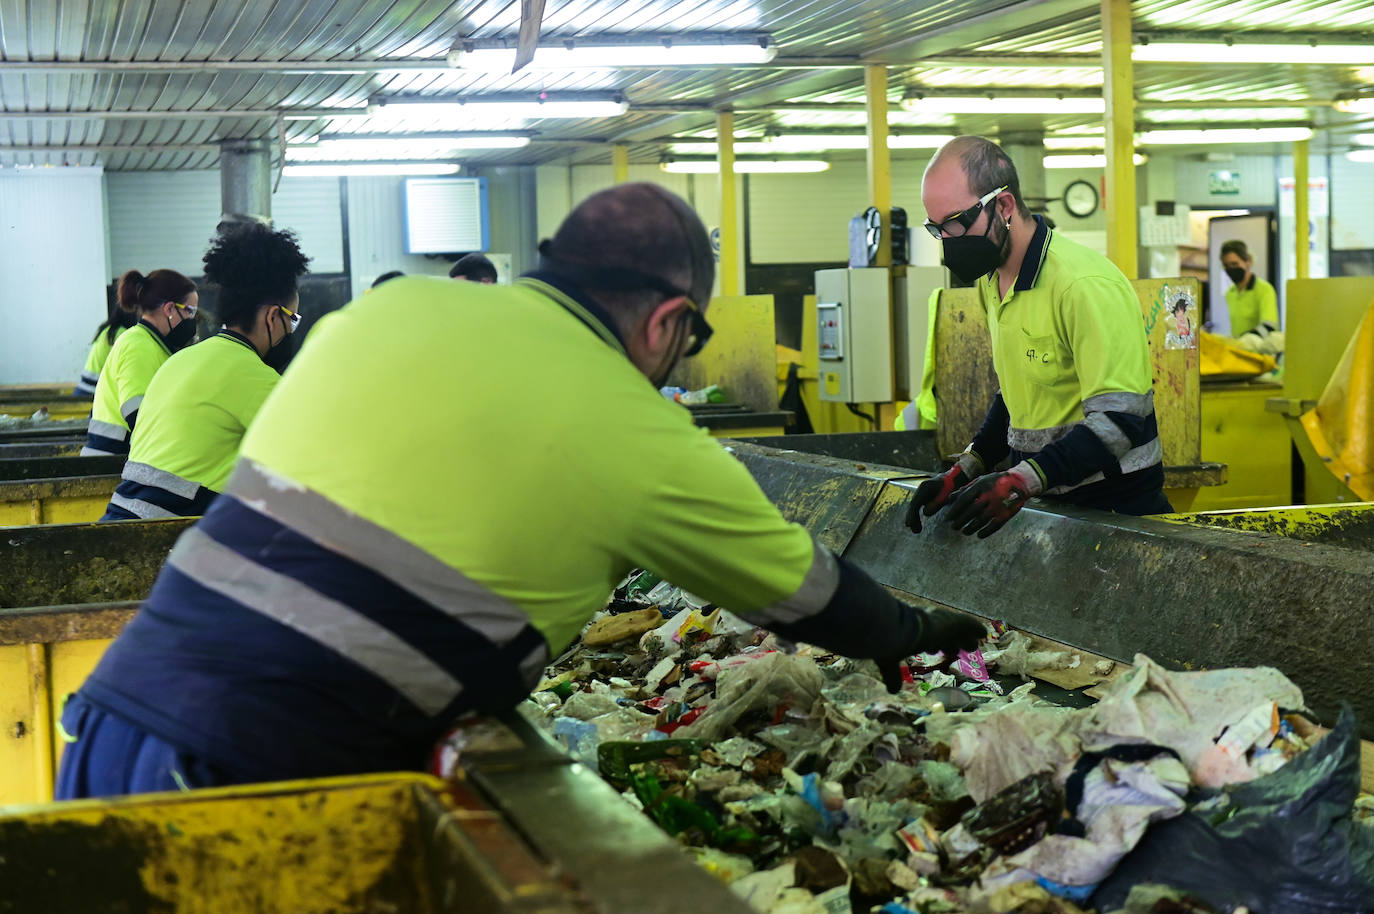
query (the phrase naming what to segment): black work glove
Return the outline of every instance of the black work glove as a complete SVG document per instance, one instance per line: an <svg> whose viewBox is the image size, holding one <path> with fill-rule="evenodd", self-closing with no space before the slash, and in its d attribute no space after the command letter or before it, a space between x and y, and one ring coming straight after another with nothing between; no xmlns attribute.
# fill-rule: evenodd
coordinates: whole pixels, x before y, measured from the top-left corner
<svg viewBox="0 0 1374 914"><path fill-rule="evenodd" d="M943 653L950 661L961 651L975 650L987 634L984 624L974 618L952 610L937 608L922 610L912 606L911 612L924 613L924 623L920 635L914 644L907 645L899 656L875 660L879 669L882 680L890 693L899 692L902 685L901 664L904 659L918 653Z"/></svg>
<svg viewBox="0 0 1374 914"><path fill-rule="evenodd" d="M980 539L986 538L1001 529L1042 487L1039 476L1029 464L1023 462L1007 471L983 476L958 492L953 501L947 518L948 522L966 535L977 533Z"/></svg>
<svg viewBox="0 0 1374 914"><path fill-rule="evenodd" d="M965 452L951 469L940 475L926 480L919 485L909 503L905 520L906 525L914 534L922 531L921 511L928 517L933 515L948 502L953 494L976 477L981 467L981 462L975 455Z"/></svg>

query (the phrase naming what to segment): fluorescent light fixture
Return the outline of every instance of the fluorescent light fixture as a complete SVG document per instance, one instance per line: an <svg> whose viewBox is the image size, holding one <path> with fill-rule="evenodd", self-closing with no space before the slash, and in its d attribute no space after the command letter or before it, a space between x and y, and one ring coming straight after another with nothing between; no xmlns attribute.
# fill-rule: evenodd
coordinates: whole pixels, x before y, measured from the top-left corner
<svg viewBox="0 0 1374 914"><path fill-rule="evenodd" d="M1186 42L1151 42L1134 46L1132 50L1132 59L1137 62L1184 63L1205 65L1224 64L1279 65L1286 64L1363 65L1374 64L1374 46L1358 44L1254 43Z"/></svg>
<svg viewBox="0 0 1374 914"><path fill-rule="evenodd" d="M1048 155L1043 157L1043 164L1046 169L1104 169L1106 165L1106 154L1087 154L1075 155L1068 155ZM1148 158L1144 155L1139 153L1133 153L1133 163L1138 166L1144 164Z"/></svg>
<svg viewBox="0 0 1374 914"><path fill-rule="evenodd" d="M1337 100L1332 107L1344 113L1367 114L1374 113L1374 97L1357 98Z"/></svg>
<svg viewBox="0 0 1374 914"><path fill-rule="evenodd" d="M748 174L791 174L824 172L829 169L830 163L820 160L800 160L736 160L734 167L735 173ZM666 173L681 174L719 174L719 163L714 160L681 160L660 163L660 169Z"/></svg>
<svg viewBox="0 0 1374 914"><path fill-rule="evenodd" d="M1044 148L1051 150L1078 150L1105 149L1105 136L1046 136L1043 141Z"/></svg>
<svg viewBox="0 0 1374 914"><path fill-rule="evenodd" d="M511 136L438 138L434 137L409 137L379 135L375 137L324 138L314 143L288 145L287 158L292 161L400 160L450 157L459 150L516 149L526 147L530 141L528 137Z"/></svg>
<svg viewBox="0 0 1374 914"><path fill-rule="evenodd" d="M1137 135L1136 142L1142 146L1165 145L1257 144L1262 143L1293 142L1310 139L1314 132L1308 127L1277 127L1244 129L1234 128L1208 129L1148 130Z"/></svg>
<svg viewBox="0 0 1374 914"><path fill-rule="evenodd" d="M944 135L902 134L898 135L890 134L888 141L889 149L907 150L916 149L938 149L954 138L952 135Z"/></svg>
<svg viewBox="0 0 1374 914"><path fill-rule="evenodd" d="M765 35L704 33L689 35L627 35L610 38L574 38L563 40L545 37L527 66L532 69L577 69L648 68L767 63L775 57L777 48ZM478 43L451 52L447 58L450 66L460 69L509 74L513 69L516 49L502 40L485 47Z"/></svg>
<svg viewBox="0 0 1374 914"><path fill-rule="evenodd" d="M282 171L285 176L300 177L381 176L435 176L458 174L461 167L458 163L444 162L331 162L333 163L287 164Z"/></svg>
<svg viewBox="0 0 1374 914"><path fill-rule="evenodd" d="M1348 161L1359 163L1369 163L1374 162L1374 149L1361 149L1359 150L1353 150L1346 153L1346 157Z"/></svg>
<svg viewBox="0 0 1374 914"><path fill-rule="evenodd" d="M1353 137L1353 141L1356 145L1363 146L1374 146L1374 134L1368 133L1363 133L1361 134L1357 134Z"/></svg>
<svg viewBox="0 0 1374 914"><path fill-rule="evenodd" d="M428 117L440 122L463 123L475 119L607 118L626 114L628 103L622 98L562 98L550 97L542 100L526 95L517 98L492 96L461 99L390 98L382 101L372 116L385 119Z"/></svg>
<svg viewBox="0 0 1374 914"><path fill-rule="evenodd" d="M737 139L734 145L736 156L763 156L850 150L867 150L869 144L866 134L783 134L759 140L755 138ZM952 139L953 135L889 135L889 149L937 149ZM714 153L715 141L698 141L694 142L684 141L669 144L669 151L674 154L686 155Z"/></svg>
<svg viewBox="0 0 1374 914"><path fill-rule="evenodd" d="M969 114L1105 114L1105 100L1100 97L1040 97L926 96L904 98L900 104L908 111L930 113Z"/></svg>

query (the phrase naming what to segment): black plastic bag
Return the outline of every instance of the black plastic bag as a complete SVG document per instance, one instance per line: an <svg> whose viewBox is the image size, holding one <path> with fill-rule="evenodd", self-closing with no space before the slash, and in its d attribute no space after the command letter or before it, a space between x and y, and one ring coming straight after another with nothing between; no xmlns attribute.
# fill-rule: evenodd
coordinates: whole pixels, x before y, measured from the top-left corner
<svg viewBox="0 0 1374 914"><path fill-rule="evenodd" d="M1244 904L1252 914L1323 914L1374 911L1374 829L1353 821L1352 808L1360 786L1359 743L1353 711L1344 705L1335 728L1315 746L1269 776L1218 790L1201 790L1189 798L1202 805L1152 828L1093 895L1092 902L1100 911L1120 909L1133 885L1156 882L1184 890L1225 911ZM1224 797L1221 803L1204 802Z"/></svg>

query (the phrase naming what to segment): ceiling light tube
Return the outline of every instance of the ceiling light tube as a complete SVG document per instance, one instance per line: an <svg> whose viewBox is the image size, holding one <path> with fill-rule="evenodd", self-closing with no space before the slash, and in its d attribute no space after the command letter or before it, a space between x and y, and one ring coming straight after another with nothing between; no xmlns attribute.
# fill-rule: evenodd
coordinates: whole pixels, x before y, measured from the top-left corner
<svg viewBox="0 0 1374 914"><path fill-rule="evenodd" d="M1150 63L1228 64L1274 65L1293 64L1347 65L1374 65L1374 46L1354 44L1258 43L1184 42L1152 42L1133 46L1132 61Z"/></svg>
<svg viewBox="0 0 1374 914"><path fill-rule="evenodd" d="M1343 99L1335 101L1332 107L1343 113L1366 114L1374 113L1374 97L1363 97L1359 98Z"/></svg>
<svg viewBox="0 0 1374 914"><path fill-rule="evenodd" d="M464 123L473 119L603 118L620 116L627 112L629 104L622 98L569 98L549 97L541 99L529 96L478 96L459 99L404 97L380 99L372 116L384 119L419 118L428 117L438 121L450 120L455 123Z"/></svg>
<svg viewBox="0 0 1374 914"><path fill-rule="evenodd" d="M1104 169L1106 165L1106 154L1069 154L1067 155L1048 155L1043 157L1043 164L1046 169ZM1133 153L1133 163L1138 166L1142 165L1147 161L1147 157L1139 153Z"/></svg>
<svg viewBox="0 0 1374 914"><path fill-rule="evenodd" d="M534 69L558 69L648 68L758 64L767 63L776 56L777 48L766 35L702 33L695 35L637 35L561 39L544 37L527 67ZM474 42L451 52L448 57L449 66L461 69L495 73L511 73L517 51L509 39L492 42Z"/></svg>
<svg viewBox="0 0 1374 914"><path fill-rule="evenodd" d="M921 97L909 97L902 100L901 105L906 111L934 114L1101 114L1105 112L1105 100L1100 97L1037 97L927 96Z"/></svg>
<svg viewBox="0 0 1374 914"><path fill-rule="evenodd" d="M438 138L434 137L410 137L379 134L374 136L341 138L322 137L316 142L305 144L292 144L288 146L288 158L329 158L333 155L343 159L370 158L395 160L432 155L442 155L459 150L517 149L529 146L529 137L511 136Z"/></svg>
<svg viewBox="0 0 1374 914"><path fill-rule="evenodd" d="M1361 149L1359 150L1352 150L1346 153L1346 157L1348 161L1359 163L1369 163L1374 162L1374 149Z"/></svg>
<svg viewBox="0 0 1374 914"><path fill-rule="evenodd" d="M1374 146L1374 134L1370 133L1363 133L1361 134L1357 134L1353 137L1353 141L1356 145L1363 146Z"/></svg>
<svg viewBox="0 0 1374 914"><path fill-rule="evenodd" d="M1050 150L1100 150L1105 148L1105 136L1048 136L1043 139L1044 148Z"/></svg>
<svg viewBox="0 0 1374 914"><path fill-rule="evenodd" d="M290 177L392 176L439 176L457 174L461 168L459 163L444 162L318 162L309 164L289 164L283 167L283 175Z"/></svg>
<svg viewBox="0 0 1374 914"><path fill-rule="evenodd" d="M1251 144L1293 142L1310 139L1314 132L1308 127L1279 127L1275 128L1231 128L1209 129L1148 130L1137 135L1136 142L1141 146L1173 145Z"/></svg>
<svg viewBox="0 0 1374 914"><path fill-rule="evenodd" d="M825 172L831 166L828 162L820 160L737 160L734 164L735 173L750 174L792 174ZM660 169L666 173L681 174L703 174L708 175L719 174L719 162L714 160L679 160L660 163Z"/></svg>

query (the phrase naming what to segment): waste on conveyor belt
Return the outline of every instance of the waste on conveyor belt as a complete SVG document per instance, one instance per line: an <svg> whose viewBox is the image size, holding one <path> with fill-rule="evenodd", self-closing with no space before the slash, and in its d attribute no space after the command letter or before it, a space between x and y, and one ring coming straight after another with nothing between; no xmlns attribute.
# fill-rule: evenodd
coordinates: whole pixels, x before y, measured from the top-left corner
<svg viewBox="0 0 1374 914"><path fill-rule="evenodd" d="M1359 741L1349 712L1329 733L1296 713L1304 708L1301 690L1274 668L1172 672L1141 655L1086 708L1061 707L1039 698L1027 676L1099 660L1072 652L1036 649L1028 637L998 624L992 645L948 664L939 656L919 656L905 668L903 690L889 695L872 665L788 642L642 572L629 578L572 649L554 663L521 712L610 782L755 909L768 914L935 914L939 912L1282 912L1374 910L1374 806L1359 798ZM1111 663L1098 662L1092 673L1105 679Z"/></svg>

